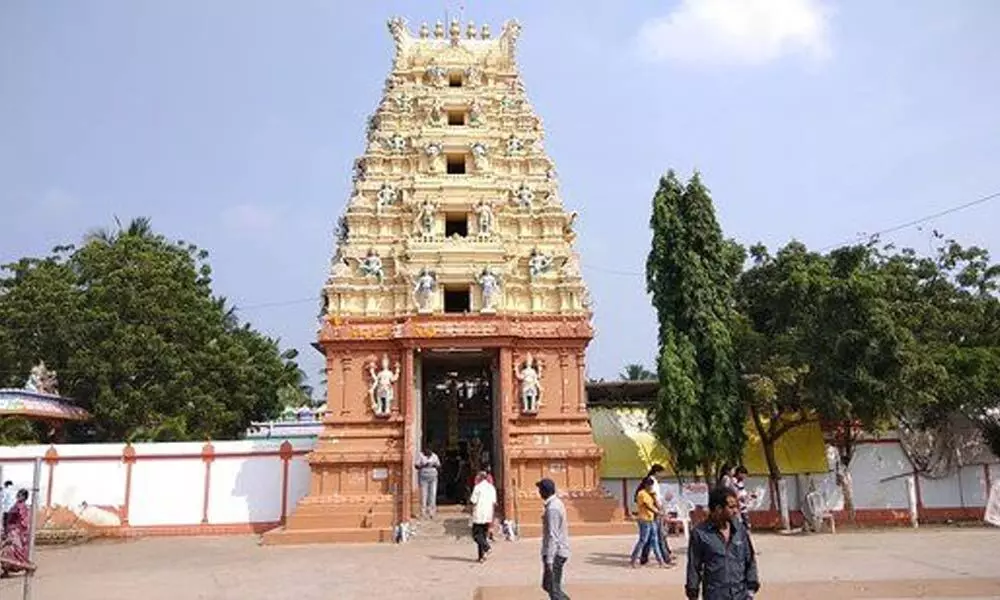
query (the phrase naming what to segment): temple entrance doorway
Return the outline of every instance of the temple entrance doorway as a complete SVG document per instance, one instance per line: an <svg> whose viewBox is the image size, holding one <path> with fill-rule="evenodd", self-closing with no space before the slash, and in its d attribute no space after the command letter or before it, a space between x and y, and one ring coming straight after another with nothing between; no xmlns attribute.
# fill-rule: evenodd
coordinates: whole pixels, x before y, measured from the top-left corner
<svg viewBox="0 0 1000 600"><path fill-rule="evenodd" d="M495 431L497 401L496 374L497 351L477 349L473 350L423 350L420 360L421 434L420 438L421 448L429 446L439 457L442 463L438 486L438 505L465 504L470 496L475 473L483 469L491 472L497 482L501 481L498 470L500 449Z"/></svg>

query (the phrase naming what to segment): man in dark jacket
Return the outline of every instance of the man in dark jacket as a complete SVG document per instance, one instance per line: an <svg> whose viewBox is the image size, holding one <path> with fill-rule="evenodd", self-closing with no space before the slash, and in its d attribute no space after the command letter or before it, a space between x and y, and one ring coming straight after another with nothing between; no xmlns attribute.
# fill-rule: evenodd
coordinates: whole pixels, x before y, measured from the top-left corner
<svg viewBox="0 0 1000 600"><path fill-rule="evenodd" d="M738 521L739 507L737 495L733 488L719 487L709 492L709 518L692 530L689 540L687 574L685 588L687 598L697 600L701 593L704 600L743 600L752 599L760 587L758 577L755 553L745 527Z"/></svg>

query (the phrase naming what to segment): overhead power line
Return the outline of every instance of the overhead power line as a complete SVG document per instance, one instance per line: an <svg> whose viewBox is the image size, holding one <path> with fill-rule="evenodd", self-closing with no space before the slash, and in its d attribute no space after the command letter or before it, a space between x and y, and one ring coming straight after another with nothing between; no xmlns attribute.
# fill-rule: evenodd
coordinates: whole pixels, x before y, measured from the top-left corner
<svg viewBox="0 0 1000 600"><path fill-rule="evenodd" d="M820 249L820 253L838 247L874 237L880 236L902 230L907 228L925 223L929 221L985 203L1000 197L1000 190L972 201L957 205L947 209L880 230L870 234L859 234L850 239L840 243L830 245Z"/></svg>

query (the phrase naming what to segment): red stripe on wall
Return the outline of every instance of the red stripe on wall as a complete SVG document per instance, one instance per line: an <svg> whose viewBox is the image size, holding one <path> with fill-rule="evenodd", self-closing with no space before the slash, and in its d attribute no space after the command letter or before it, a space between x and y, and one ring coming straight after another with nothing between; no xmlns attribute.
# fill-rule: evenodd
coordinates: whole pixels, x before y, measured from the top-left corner
<svg viewBox="0 0 1000 600"><path fill-rule="evenodd" d="M121 460L121 455L91 455L57 456L57 462L116 462ZM254 458L281 457L280 451L269 451L219 452L214 454L215 459L234 458ZM201 453L175 453L177 454L134 455L134 461L178 460L197 459L201 457ZM17 456L19 457L0 457L0 463L32 463L36 457ZM293 456L304 456L310 453L311 449L292 450Z"/></svg>

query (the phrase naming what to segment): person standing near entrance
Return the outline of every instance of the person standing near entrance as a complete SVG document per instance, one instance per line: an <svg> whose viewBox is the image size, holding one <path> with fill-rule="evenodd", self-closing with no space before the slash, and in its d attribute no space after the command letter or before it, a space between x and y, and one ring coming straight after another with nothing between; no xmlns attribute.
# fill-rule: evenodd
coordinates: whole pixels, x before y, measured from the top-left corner
<svg viewBox="0 0 1000 600"><path fill-rule="evenodd" d="M737 518L740 510L737 495L733 489L720 486L711 491L709 497L709 517L691 531L688 549L688 559L685 592L688 600L698 600L700 593L703 600L752 599L760 587L754 550L746 530Z"/></svg>
<svg viewBox="0 0 1000 600"><path fill-rule="evenodd" d="M418 478L421 502L421 518L434 518L436 514L438 476L441 465L439 458L429 447L424 447L414 467L418 470Z"/></svg>
<svg viewBox="0 0 1000 600"><path fill-rule="evenodd" d="M475 486L470 497L470 503L472 507L472 535L477 545L479 562L485 562L487 555L491 549L487 536L489 528L493 521L495 506L497 502L497 493L495 487L488 481L486 472L480 471L475 478Z"/></svg>
<svg viewBox="0 0 1000 600"><path fill-rule="evenodd" d="M568 524L565 506L557 496L555 483L551 479L545 478L536 483L540 495L544 502L544 506L542 518L543 524L541 553L543 562L543 574L542 587L549 595L550 600L570 600L562 589L563 572L565 564L570 556Z"/></svg>

